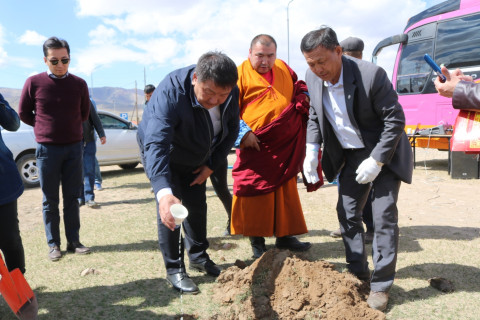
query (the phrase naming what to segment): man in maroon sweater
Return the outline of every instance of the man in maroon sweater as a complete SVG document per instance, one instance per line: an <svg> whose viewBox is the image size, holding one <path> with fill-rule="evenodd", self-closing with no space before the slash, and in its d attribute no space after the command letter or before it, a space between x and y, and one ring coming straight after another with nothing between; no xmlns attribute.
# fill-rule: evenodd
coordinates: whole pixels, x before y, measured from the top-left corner
<svg viewBox="0 0 480 320"><path fill-rule="evenodd" d="M52 37L45 41L43 47L44 59L49 71L29 77L25 82L19 104L19 114L22 121L34 127L35 138L38 144L36 152L37 164L39 169L40 183L43 194L43 216L49 252L48 256L50 260L55 261L61 259L60 242L59 186L61 182L63 197L63 215L67 244L67 251L79 254L88 254L91 250L81 244L79 238L80 221L79 214L79 204L77 199L80 195L83 182L82 173L83 164L82 123L87 120L90 108L90 102L87 84L84 80L67 72L70 60L70 49L67 41Z"/></svg>

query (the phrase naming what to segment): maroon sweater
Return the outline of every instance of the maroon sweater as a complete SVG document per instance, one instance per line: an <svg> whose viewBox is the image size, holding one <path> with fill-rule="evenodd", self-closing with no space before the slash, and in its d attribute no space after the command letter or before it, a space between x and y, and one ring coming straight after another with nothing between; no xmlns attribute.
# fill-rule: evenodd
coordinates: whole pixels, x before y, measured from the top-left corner
<svg viewBox="0 0 480 320"><path fill-rule="evenodd" d="M19 104L19 116L22 121L34 127L35 138L38 143L53 144L69 144L81 141L83 137L83 132L82 123L88 119L90 103L87 83L82 79L70 73L65 79L56 79L52 78L45 72L44 72L28 78L25 83L22 92Z"/></svg>

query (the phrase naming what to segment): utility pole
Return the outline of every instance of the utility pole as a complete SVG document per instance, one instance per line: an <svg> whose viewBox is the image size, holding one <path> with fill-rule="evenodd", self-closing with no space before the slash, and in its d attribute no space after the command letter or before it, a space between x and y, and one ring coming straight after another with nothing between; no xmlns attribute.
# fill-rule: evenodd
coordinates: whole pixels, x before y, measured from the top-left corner
<svg viewBox="0 0 480 320"><path fill-rule="evenodd" d="M137 89L137 82L135 79L135 103L134 110L132 114L132 121L136 112L136 118L137 126L139 122L138 113L138 109L137 96L138 98Z"/></svg>
<svg viewBox="0 0 480 320"><path fill-rule="evenodd" d="M290 0L287 5L287 64L290 65L289 56L289 5L295 0Z"/></svg>

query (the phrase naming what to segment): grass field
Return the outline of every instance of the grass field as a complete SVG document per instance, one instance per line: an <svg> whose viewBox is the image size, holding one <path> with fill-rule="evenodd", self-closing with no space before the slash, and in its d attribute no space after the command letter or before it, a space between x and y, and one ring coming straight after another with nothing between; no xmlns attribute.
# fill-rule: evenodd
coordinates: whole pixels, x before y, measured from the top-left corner
<svg viewBox="0 0 480 320"><path fill-rule="evenodd" d="M128 172L114 167L104 167L103 172L105 190L96 193L98 202L103 206L98 210L81 207L81 242L92 247L93 253L86 256L67 254L58 262L50 262L47 258L47 250L41 212L41 190L28 189L19 200L19 213L27 263L26 278L36 293L40 305L39 319L180 319L182 315L191 319L207 319L221 307L210 298L215 283L213 278L193 271L188 272L201 289L201 294L181 296L167 285L162 257L158 248L155 203L142 167ZM417 164L412 185L402 185L399 202L401 235L396 279L391 292L390 304L386 311L387 319L480 319L480 220L475 196L480 185L478 180L452 180L446 173L446 154L417 151ZM328 184L316 193L308 193L300 182L299 189L305 216L310 232L301 238L314 243L308 254L311 260L324 259L335 264L340 272L345 268L344 249L342 242L329 236L330 231L338 227L335 210L337 186ZM251 263L251 252L248 240L240 236L222 237L227 216L209 183L208 186L208 230L211 258L223 268L228 268L238 259ZM454 283L456 289L454 293L445 294L429 286L428 279L436 276L447 278ZM0 320L11 320L15 318L4 301L0 298ZM88 267L97 272L84 276L80 275ZM65 252L66 243L62 229L62 251ZM272 246L275 239L269 238L266 245Z"/></svg>

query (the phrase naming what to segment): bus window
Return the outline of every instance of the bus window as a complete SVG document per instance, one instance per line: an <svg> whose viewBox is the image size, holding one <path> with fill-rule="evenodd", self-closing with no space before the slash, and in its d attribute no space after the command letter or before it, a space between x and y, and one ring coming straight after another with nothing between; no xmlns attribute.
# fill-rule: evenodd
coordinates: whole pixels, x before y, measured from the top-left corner
<svg viewBox="0 0 480 320"><path fill-rule="evenodd" d="M480 13L475 15L467 16L439 23L437 34L437 41L435 51L435 59L438 64L443 64L450 69L459 68L468 68L476 66L478 71L480 68Z"/></svg>
<svg viewBox="0 0 480 320"><path fill-rule="evenodd" d="M403 48L397 75L397 84L396 89L399 94L414 94L423 92L431 73L431 68L425 62L423 58L425 53L432 54L433 48L433 40L425 40L427 41L416 42L407 44Z"/></svg>

